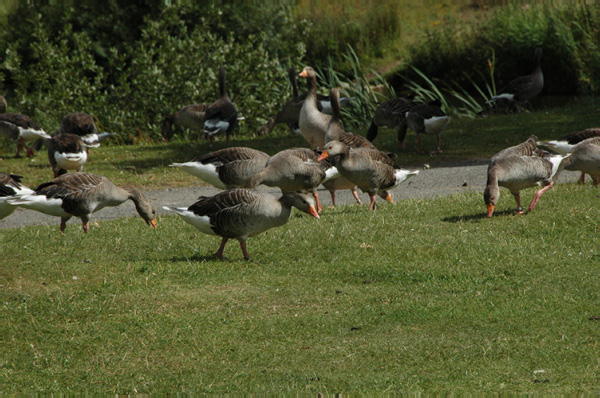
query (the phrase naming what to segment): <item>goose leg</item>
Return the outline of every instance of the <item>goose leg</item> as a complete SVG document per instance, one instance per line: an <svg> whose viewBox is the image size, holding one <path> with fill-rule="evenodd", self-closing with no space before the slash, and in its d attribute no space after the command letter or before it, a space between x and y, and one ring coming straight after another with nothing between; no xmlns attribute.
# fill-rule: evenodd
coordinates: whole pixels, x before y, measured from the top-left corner
<svg viewBox="0 0 600 398"><path fill-rule="evenodd" d="M369 210L373 210L374 211L376 207L375 199L376 197L375 193L371 193L370 191L369 195L370 199L370 203Z"/></svg>
<svg viewBox="0 0 600 398"><path fill-rule="evenodd" d="M406 146L406 141L405 141L407 130L407 125L404 123L396 128L397 132L397 137L399 148L405 148Z"/></svg>
<svg viewBox="0 0 600 398"><path fill-rule="evenodd" d="M585 174L586 173L582 172L580 178L578 182L581 184L585 184Z"/></svg>
<svg viewBox="0 0 600 398"><path fill-rule="evenodd" d="M64 233L64 232L66 228L66 223L67 219L61 218L60 228L60 232L63 233Z"/></svg>
<svg viewBox="0 0 600 398"><path fill-rule="evenodd" d="M319 198L317 191L314 191L313 194L314 200L315 198L316 205L316 209L319 214L323 209L321 204Z"/></svg>
<svg viewBox="0 0 600 398"><path fill-rule="evenodd" d="M331 201L332 199L332 204L335 208L335 191L333 190L331 192L330 190Z"/></svg>
<svg viewBox="0 0 600 398"><path fill-rule="evenodd" d="M250 258L247 249L246 245L246 241L244 241L240 240L240 246L243 253L244 258L245 260L249 260Z"/></svg>
<svg viewBox="0 0 600 398"><path fill-rule="evenodd" d="M598 186L598 185L600 181L598 177L594 177L593 179L592 177L593 184L594 186Z"/></svg>
<svg viewBox="0 0 600 398"><path fill-rule="evenodd" d="M528 209L528 211L532 211L536 205L542 195L547 191L553 187L553 181L551 181L547 186L537 191Z"/></svg>
<svg viewBox="0 0 600 398"><path fill-rule="evenodd" d="M83 224L83 229L84 233L87 233L88 232L90 228L89 221L85 221Z"/></svg>
<svg viewBox="0 0 600 398"><path fill-rule="evenodd" d="M352 189L352 193L356 201L359 205L362 205L362 202L358 196L356 187Z"/></svg>
<svg viewBox="0 0 600 398"><path fill-rule="evenodd" d="M433 154L438 153L442 153L441 146L441 138L439 134L437 137L437 149L438 150L430 152Z"/></svg>
<svg viewBox="0 0 600 398"><path fill-rule="evenodd" d="M523 209L521 206L520 199L520 193L518 192L514 193L512 193L515 199L517 206L517 210L518 214L524 214Z"/></svg>
<svg viewBox="0 0 600 398"><path fill-rule="evenodd" d="M417 153L422 153L421 144L421 137L418 133L417 135Z"/></svg>
<svg viewBox="0 0 600 398"><path fill-rule="evenodd" d="M221 244L218 250L214 255L217 259L222 260L223 258L223 254L225 246L229 238L227 238L223 237ZM243 248L242 250L244 250Z"/></svg>

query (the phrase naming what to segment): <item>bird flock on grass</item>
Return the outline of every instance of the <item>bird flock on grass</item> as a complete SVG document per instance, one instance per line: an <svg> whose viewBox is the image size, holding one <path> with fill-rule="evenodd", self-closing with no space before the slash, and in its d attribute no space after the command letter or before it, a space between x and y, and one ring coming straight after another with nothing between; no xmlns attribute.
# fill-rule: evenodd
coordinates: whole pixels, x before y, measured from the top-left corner
<svg viewBox="0 0 600 398"><path fill-rule="evenodd" d="M369 210L376 210L376 195L392 203L391 190L420 172L400 167L395 154L380 151L373 143L381 126L396 130L399 147L404 148L408 128L417 135L417 152L422 153L422 135L435 135L437 140L436 154L441 152L441 135L451 119L442 111L439 102L417 103L407 98L394 98L380 104L374 113L366 137L347 132L341 125L341 109L351 98L341 98L338 89L332 88L328 97L318 93L316 74L312 67L305 67L299 74L291 67L288 75L293 90L292 97L258 132L263 134L271 132L277 124L285 123L293 133L301 134L310 148L290 148L271 156L261 151L244 147L230 147L201 155L187 162L171 164L224 191L210 197L201 197L192 205L181 207L162 206L165 210L173 212L205 234L220 236L223 240L214 256L222 260L225 246L229 239L238 239L245 260L249 258L246 240L269 229L283 225L289 221L292 206L318 219L323 209L316 188L322 185L329 191L334 207L336 190L350 190L357 203L362 204L356 189L369 194ZM92 117L84 113L72 113L64 117L58 130L49 136L26 115L6 112L6 100L0 96L0 134L17 141L17 158L23 146L30 157L34 151L24 143L34 139L44 139L55 179L32 190L23 185L21 176L0 173L0 219L8 216L19 206L62 218L59 231L64 232L68 220L74 216L81 219L84 232L88 231L91 214L107 206L117 206L132 199L138 213L148 225L157 228L155 209L142 193L134 188L117 186L105 177L81 171L89 158L89 150L115 133L99 133ZM540 141L533 135L523 143L505 149L492 157L488 169L484 198L488 217L492 216L500 195L500 187L506 187L515 198L518 213L523 214L519 192L527 187L540 186L527 210L532 211L542 195L549 190L562 170L580 170L582 182L588 173L596 186L600 179L600 127L575 132L555 141ZM224 135L227 143L240 118L237 109L227 94L225 68L221 67L218 74L219 97L214 103L187 105L164 119L162 134L167 140L172 136L174 125L200 131L212 144L213 136ZM543 90L540 48L535 50L535 68L531 74L514 79L489 101L520 109ZM278 198L257 190L260 185L279 188L283 194ZM296 77L306 78L307 92L299 93Z"/></svg>

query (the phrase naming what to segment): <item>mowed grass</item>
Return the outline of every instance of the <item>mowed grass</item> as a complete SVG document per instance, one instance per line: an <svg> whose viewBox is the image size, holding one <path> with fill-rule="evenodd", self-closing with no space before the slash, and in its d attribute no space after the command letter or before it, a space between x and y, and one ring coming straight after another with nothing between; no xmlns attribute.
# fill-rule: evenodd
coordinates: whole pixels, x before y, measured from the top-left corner
<svg viewBox="0 0 600 398"><path fill-rule="evenodd" d="M397 153L401 166L421 166L425 163L434 165L438 163L488 159L500 150L524 141L533 133L541 139L556 139L574 131L600 125L600 101L597 97L559 98L544 97L537 100L532 107L532 111L518 114L471 119L454 117L442 135L442 154L432 155L427 154L436 148L435 136L423 136L423 154L416 154L416 136L410 129L407 136L407 147L399 150L395 130L381 127L374 143L381 150ZM149 143L125 146L118 145L118 139L96 149L91 149L89 160L83 171L104 175L120 185L133 185L146 189L162 189L170 187L183 187L204 183L177 168L168 167L172 162L182 162L227 146L221 137L212 148L204 141L194 137L190 140L177 140L167 143ZM25 176L24 183L32 187L52 179L53 174L49 164L46 150L41 150L31 159L14 159L16 144L0 138L0 171ZM271 155L291 147L307 147L306 141L300 136L290 134L285 126L281 125L271 135L260 137L242 135L231 137L230 146L245 146L261 150ZM365 136L370 121L364 121L365 129L349 129L355 133Z"/></svg>
<svg viewBox="0 0 600 398"><path fill-rule="evenodd" d="M546 193L532 214L517 216L513 197L503 190L495 215L488 220L480 192L434 199L382 203L374 214L362 206L327 207L319 221L295 210L288 224L247 241L252 262L243 261L238 243L232 240L226 248L224 262L211 259L220 239L203 235L177 217L160 217L158 231L147 227L139 217L99 223L85 236L76 224L71 224L63 236L54 225L0 231L4 264L0 269L2 312L0 326L0 385L4 392L104 391L117 393L180 392L399 392L597 392L600 381L600 241L599 189L566 183ZM524 203L531 199L533 189L522 192Z"/></svg>

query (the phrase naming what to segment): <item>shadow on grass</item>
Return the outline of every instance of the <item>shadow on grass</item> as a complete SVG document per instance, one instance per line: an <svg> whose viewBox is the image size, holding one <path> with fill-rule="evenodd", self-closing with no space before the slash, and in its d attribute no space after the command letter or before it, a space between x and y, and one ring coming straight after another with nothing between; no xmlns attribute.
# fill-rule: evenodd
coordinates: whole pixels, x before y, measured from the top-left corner
<svg viewBox="0 0 600 398"><path fill-rule="evenodd" d="M455 223L459 222L485 220L483 219L488 219L487 213L484 211L476 214L468 215L461 215L443 218L442 221L445 222ZM505 216L510 215L518 215L514 210L506 210L499 212L494 212L493 217Z"/></svg>

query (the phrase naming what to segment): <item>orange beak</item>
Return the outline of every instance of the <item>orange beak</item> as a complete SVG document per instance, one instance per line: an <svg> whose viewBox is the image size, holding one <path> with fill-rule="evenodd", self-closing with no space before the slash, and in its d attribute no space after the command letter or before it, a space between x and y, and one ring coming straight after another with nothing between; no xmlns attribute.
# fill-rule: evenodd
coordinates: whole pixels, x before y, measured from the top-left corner
<svg viewBox="0 0 600 398"><path fill-rule="evenodd" d="M318 161L321 161L328 158L329 157L329 153L328 155L327 151L323 151L321 155L319 156Z"/></svg>
<svg viewBox="0 0 600 398"><path fill-rule="evenodd" d="M320 217L314 206L311 205L309 208L309 214L310 214L314 217L318 219L320 219Z"/></svg>
<svg viewBox="0 0 600 398"><path fill-rule="evenodd" d="M305 68L299 75L299 77L303 77L304 78L308 77L308 73Z"/></svg>
<svg viewBox="0 0 600 398"><path fill-rule="evenodd" d="M149 225L150 225L155 229L157 229L157 223L156 218L154 219L151 221L150 221Z"/></svg>
<svg viewBox="0 0 600 398"><path fill-rule="evenodd" d="M494 213L495 206L492 204L487 204L487 211L488 217L492 217L493 211Z"/></svg>
<svg viewBox="0 0 600 398"><path fill-rule="evenodd" d="M392 197L390 193L389 192L385 199L387 201L391 203L393 203L393 201Z"/></svg>

